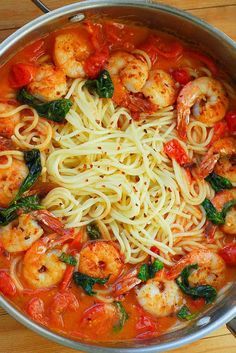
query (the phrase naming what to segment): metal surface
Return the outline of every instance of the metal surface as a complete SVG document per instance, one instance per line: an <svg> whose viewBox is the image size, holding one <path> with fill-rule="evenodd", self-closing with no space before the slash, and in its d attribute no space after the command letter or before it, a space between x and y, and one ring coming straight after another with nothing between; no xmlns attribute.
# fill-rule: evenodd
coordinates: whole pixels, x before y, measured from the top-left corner
<svg viewBox="0 0 236 353"><path fill-rule="evenodd" d="M0 46L0 66L4 63L16 52L23 46L43 35L58 28L69 24L71 19L77 15L92 16L111 16L115 18L129 18L154 28L170 32L198 46L201 42L201 48L218 59L220 63L228 70L231 77L236 79L236 43L223 33L209 25L203 21L189 14L171 7L159 4L154 4L150 1L111 0L103 1L96 1L90 0L66 6L46 14L34 20L17 31L4 41ZM81 343L71 339L66 338L51 331L37 324L28 318L7 300L0 296L0 304L7 312L24 325L47 338L72 348L94 353L153 353L162 352L179 347L197 340L231 320L236 316L236 284L232 284L210 309L188 325L188 326L153 339L142 341L126 341L114 343L109 342L105 343L97 342L93 342Z"/></svg>
<svg viewBox="0 0 236 353"><path fill-rule="evenodd" d="M226 325L229 331L236 337L236 318L234 318L234 319L227 323Z"/></svg>
<svg viewBox="0 0 236 353"><path fill-rule="evenodd" d="M38 0L31 0L42 12L46 13L50 12L50 10L42 1Z"/></svg>

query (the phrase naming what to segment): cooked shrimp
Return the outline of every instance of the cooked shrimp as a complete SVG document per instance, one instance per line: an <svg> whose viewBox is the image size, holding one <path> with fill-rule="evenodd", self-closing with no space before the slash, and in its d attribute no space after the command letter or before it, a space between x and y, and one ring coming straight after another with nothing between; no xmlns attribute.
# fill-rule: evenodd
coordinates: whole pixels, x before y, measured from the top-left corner
<svg viewBox="0 0 236 353"><path fill-rule="evenodd" d="M61 69L62 69L67 76L73 78L81 78L85 77L84 65L84 61L88 58L91 53L91 50L86 40L79 36L75 33L68 33L66 34L62 34L58 35L55 39L54 54L54 60L56 65Z"/></svg>
<svg viewBox="0 0 236 353"><path fill-rule="evenodd" d="M160 273L154 278L147 281L141 288L137 290L137 299L142 308L151 314L156 317L164 317L172 314L176 312L180 308L183 303L183 296L178 286L174 280L169 280L165 278L164 272Z"/></svg>
<svg viewBox="0 0 236 353"><path fill-rule="evenodd" d="M168 278L171 279L178 277L178 276L185 267L191 264L198 264L199 268L193 271L189 277L189 281L190 285L194 286L199 285L211 285L216 288L220 287L224 280L226 267L224 262L222 258L217 254L210 250L204 249L197 249L199 250L194 250L181 259L178 263L171 268L168 274Z"/></svg>
<svg viewBox="0 0 236 353"><path fill-rule="evenodd" d="M78 270L83 273L92 277L100 278L104 278L109 276L109 283L113 282L119 275L123 267L123 260L121 255L114 242L108 241L96 240L98 241L93 241L86 244L80 253L80 259L79 266Z"/></svg>
<svg viewBox="0 0 236 353"><path fill-rule="evenodd" d="M236 188L229 190L224 190L218 193L212 200L213 205L215 206L218 211L221 211L224 205L228 202L236 199ZM229 210L226 215L225 222L225 224L220 227L223 232L234 235L236 234L236 206L235 206Z"/></svg>
<svg viewBox="0 0 236 353"><path fill-rule="evenodd" d="M28 170L24 162L13 159L10 167L0 169L0 206L2 207L6 207L13 200L17 193L21 184L26 177L28 173Z"/></svg>
<svg viewBox="0 0 236 353"><path fill-rule="evenodd" d="M111 289L112 295L115 297L122 295L128 292L137 285L141 283L141 280L137 277L138 273L138 269L137 268L133 268L127 272L123 274L112 284Z"/></svg>
<svg viewBox="0 0 236 353"><path fill-rule="evenodd" d="M9 252L15 252L24 251L30 248L32 244L40 238L43 234L43 230L32 217L30 214L23 214L19 216L18 221L14 221L4 227L0 228L0 234L2 243L5 249Z"/></svg>
<svg viewBox="0 0 236 353"><path fill-rule="evenodd" d="M5 113L7 115L17 107L13 105L8 103L4 103L0 102L0 136L7 137L5 138L9 138L14 134L14 130L16 126L20 121L20 113L16 113L13 115L4 117Z"/></svg>
<svg viewBox="0 0 236 353"><path fill-rule="evenodd" d="M22 271L24 278L28 284L35 288L44 288L50 287L59 283L63 279L64 273L66 269L66 264L60 261L59 257L61 254L61 250L57 248L53 248L49 245L52 239L48 236L40 239L34 243L31 247L26 253L23 260L23 266Z"/></svg>
<svg viewBox="0 0 236 353"><path fill-rule="evenodd" d="M144 95L147 98L160 109L171 105L175 102L176 96L176 91L175 82L171 75L163 70L154 70L149 73L149 77L141 91Z"/></svg>
<svg viewBox="0 0 236 353"><path fill-rule="evenodd" d="M218 171L220 175L225 177L229 179L233 182L236 181L236 166L231 163L231 157L234 157L236 154L236 139L232 137L227 137L221 139L217 141L212 145L203 159L200 165L197 170L198 174L203 178L210 174L216 166L216 172ZM225 164L221 164L217 168L217 161L226 161Z"/></svg>
<svg viewBox="0 0 236 353"><path fill-rule="evenodd" d="M196 119L210 126L224 118L228 107L228 99L225 91L223 87L220 82L212 78L208 77L200 77L190 82L183 87L179 94L177 101L177 128L179 135L182 139L186 139L186 134L187 126L189 122L191 115Z"/></svg>
<svg viewBox="0 0 236 353"><path fill-rule="evenodd" d="M148 75L148 66L145 60L141 57L137 57L134 55L126 52L118 51L111 55L107 65L107 69L112 77L118 75L121 81L124 86L129 92L136 93L140 92L146 82Z"/></svg>
<svg viewBox="0 0 236 353"><path fill-rule="evenodd" d="M50 101L58 99L65 95L67 91L67 84L66 77L64 73L61 69L54 66L50 64L44 64L39 66L36 70L33 81L29 83L27 87L29 92L36 97L44 101Z"/></svg>

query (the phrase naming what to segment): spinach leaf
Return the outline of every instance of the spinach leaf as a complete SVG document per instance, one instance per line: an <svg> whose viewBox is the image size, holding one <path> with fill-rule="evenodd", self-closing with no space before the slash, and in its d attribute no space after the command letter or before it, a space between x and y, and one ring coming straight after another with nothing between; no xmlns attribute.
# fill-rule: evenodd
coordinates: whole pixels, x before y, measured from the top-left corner
<svg viewBox="0 0 236 353"><path fill-rule="evenodd" d="M121 302L117 301L113 303L117 308L119 311L119 323L113 326L113 331L115 332L119 332L123 327L126 321L128 320L129 316L126 311L124 307Z"/></svg>
<svg viewBox="0 0 236 353"><path fill-rule="evenodd" d="M27 166L29 170L27 177L26 177L21 185L17 195L14 201L18 200L22 195L25 191L29 190L36 181L40 175L42 170L41 160L40 155L40 151L36 149L32 149L32 150L24 152L24 159Z"/></svg>
<svg viewBox="0 0 236 353"><path fill-rule="evenodd" d="M73 277L73 279L76 285L82 287L86 294L91 296L97 293L93 291L93 285L98 284L104 284L108 281L109 277L109 276L105 278L97 278L91 277L85 274L78 272L74 272Z"/></svg>
<svg viewBox="0 0 236 353"><path fill-rule="evenodd" d="M91 240L101 239L99 238L101 238L101 234L99 229L96 223L94 222L89 223L86 227L86 230L88 235Z"/></svg>
<svg viewBox="0 0 236 353"><path fill-rule="evenodd" d="M163 269L164 266L163 263L156 259L155 259L153 263L149 264L145 264L141 265L140 270L139 268L138 278L143 281L146 281L151 278L154 278L155 274L162 269Z"/></svg>
<svg viewBox="0 0 236 353"><path fill-rule="evenodd" d="M64 252L63 251L59 258L59 260L63 262L72 266L76 266L77 264L77 259L73 256L69 254L67 254Z"/></svg>
<svg viewBox="0 0 236 353"><path fill-rule="evenodd" d="M178 318L182 320L190 320L194 319L197 315L195 314L191 314L190 310L189 309L185 304L178 312L177 315Z"/></svg>
<svg viewBox="0 0 236 353"><path fill-rule="evenodd" d="M206 303L211 303L216 299L217 293L214 287L213 287L209 285L200 285L195 287L191 287L189 284L188 278L194 269L198 269L198 265L197 264L193 264L193 265L186 266L179 276L176 280L176 283L185 294L190 296L194 299L200 298L204 298Z"/></svg>
<svg viewBox="0 0 236 353"><path fill-rule="evenodd" d="M98 79L91 80L91 79L86 81L85 86L91 91L97 93L100 98L112 98L114 91L114 86L109 73L107 70L102 70L97 78Z"/></svg>
<svg viewBox="0 0 236 353"><path fill-rule="evenodd" d="M43 102L38 99L29 93L27 92L25 88L22 88L22 89L18 91L17 98L18 101L24 104L26 104L32 107L38 112L39 116L43 117L56 122L63 122L72 105L72 102L68 99L60 99L49 102Z"/></svg>
<svg viewBox="0 0 236 353"><path fill-rule="evenodd" d="M205 179L206 181L210 183L211 187L217 192L218 192L225 189L232 189L233 187L232 183L226 178L223 177L216 174L217 173L212 172L212 173L208 175Z"/></svg>
<svg viewBox="0 0 236 353"><path fill-rule="evenodd" d="M236 199L231 200L225 204L221 212L217 211L216 209L209 199L206 198L203 202L202 205L205 210L208 221L209 219L213 224L220 225L221 225L225 223L225 218L227 213L236 203Z"/></svg>
<svg viewBox="0 0 236 353"><path fill-rule="evenodd" d="M0 226L5 226L18 217L19 212L28 213L33 210L43 209L42 208L39 203L39 199L37 195L33 195L21 198L12 204L7 208L0 208Z"/></svg>

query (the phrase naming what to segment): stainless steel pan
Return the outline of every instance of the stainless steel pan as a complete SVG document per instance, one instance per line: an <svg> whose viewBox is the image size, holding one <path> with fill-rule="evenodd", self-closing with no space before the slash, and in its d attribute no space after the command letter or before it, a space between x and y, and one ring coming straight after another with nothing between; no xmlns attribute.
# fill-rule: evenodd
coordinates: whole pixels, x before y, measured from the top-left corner
<svg viewBox="0 0 236 353"><path fill-rule="evenodd" d="M23 46L46 33L73 22L79 21L89 15L108 15L116 18L123 17L132 19L149 26L173 33L191 43L197 45L217 59L232 78L236 80L236 43L223 33L201 20L189 14L171 7L146 1L130 0L84 1L60 8L50 12L48 8L38 0L33 0L44 12L48 13L28 23L5 40L0 46L0 66ZM166 334L154 339L136 342L98 343L81 343L54 333L32 321L16 308L7 300L0 296L0 305L11 315L27 327L49 339L72 348L97 353L119 353L141 353L162 352L179 347L197 340L230 321L229 328L235 334L236 325L234 317L236 317L236 286L234 282L218 299L217 303L188 326Z"/></svg>

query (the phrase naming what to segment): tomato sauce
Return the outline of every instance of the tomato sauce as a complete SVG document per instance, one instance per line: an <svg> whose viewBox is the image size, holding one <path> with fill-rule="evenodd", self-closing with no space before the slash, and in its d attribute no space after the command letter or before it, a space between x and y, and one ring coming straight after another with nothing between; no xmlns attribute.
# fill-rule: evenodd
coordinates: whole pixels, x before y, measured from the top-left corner
<svg viewBox="0 0 236 353"><path fill-rule="evenodd" d="M7 283L4 287L5 276L0 274L0 291L10 299L18 308L49 328L57 332L76 339L108 342L150 338L163 334L178 321L176 315L156 318L143 311L138 303L134 288L128 294L121 297L122 304L129 317L125 324L123 329L117 331L113 329L114 323L114 317L105 314L100 300L93 296L86 295L83 289L75 285L73 281L66 281L66 289L62 290L59 286L40 291L32 289L20 291L12 288L12 283ZM186 68L190 66L199 71L203 66L215 75L226 77L222 70L215 65L212 59L191 49L182 41L168 34L156 31L137 25L118 22L107 19L99 23L103 28L106 44L111 52L117 50L124 50L131 53L134 49L148 50L154 69L162 69L171 73L176 81L177 87L181 87L192 79L190 74ZM54 59L53 49L56 36L63 33L75 33L90 45L91 52L94 50L89 33L87 29L88 23L83 23L60 29L30 44L21 50L3 66L0 69L1 80L0 85L0 102L15 98L15 89L10 86L11 69L14 64L34 64L48 56L49 61ZM10 254L0 245L0 270L9 273L11 263L18 254ZM194 301L188 298L187 303L193 312L198 312L204 308L203 300ZM178 147L181 155L175 157L177 161L181 159L181 163L185 164L189 162L181 146L171 146L170 155ZM75 297L68 298L68 308L65 304L67 299L62 304L56 295L70 292ZM225 283L235 280L235 272L234 268L228 268ZM58 321L53 314L55 308L55 301L58 301ZM24 286L28 288L18 267L18 276ZM230 101L230 110L236 109L236 101ZM105 288L103 286L95 285L93 290ZM115 91L114 95L121 99L120 92ZM101 38L96 37L95 39L101 44ZM229 125L235 124L231 117ZM157 52L152 48L157 45ZM86 311L92 307L89 313ZM78 301L73 303L74 298Z"/></svg>

